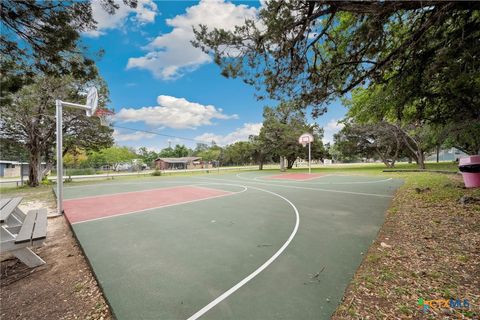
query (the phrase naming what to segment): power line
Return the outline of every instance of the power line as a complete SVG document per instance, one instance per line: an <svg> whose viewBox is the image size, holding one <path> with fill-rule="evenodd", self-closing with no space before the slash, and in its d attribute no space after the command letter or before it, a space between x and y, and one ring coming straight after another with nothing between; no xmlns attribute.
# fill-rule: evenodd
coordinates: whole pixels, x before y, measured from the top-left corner
<svg viewBox="0 0 480 320"><path fill-rule="evenodd" d="M153 134L160 136L166 137L179 139L184 140L193 141L198 143L202 143L211 144L212 142L213 141L208 142L195 139L191 138L181 137L173 135L164 134L153 131L137 129L116 125L112 125L112 127L116 128L129 130L133 131L137 131L146 133Z"/></svg>

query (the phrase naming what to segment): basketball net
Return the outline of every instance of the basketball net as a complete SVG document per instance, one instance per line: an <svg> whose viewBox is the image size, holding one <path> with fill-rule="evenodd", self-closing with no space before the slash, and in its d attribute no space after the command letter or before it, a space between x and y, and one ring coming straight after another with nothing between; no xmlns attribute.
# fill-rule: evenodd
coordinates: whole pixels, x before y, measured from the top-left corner
<svg viewBox="0 0 480 320"><path fill-rule="evenodd" d="M102 126L109 126L113 123L113 119L115 114L114 112L108 109L97 109L94 114L96 116L100 119L100 122Z"/></svg>

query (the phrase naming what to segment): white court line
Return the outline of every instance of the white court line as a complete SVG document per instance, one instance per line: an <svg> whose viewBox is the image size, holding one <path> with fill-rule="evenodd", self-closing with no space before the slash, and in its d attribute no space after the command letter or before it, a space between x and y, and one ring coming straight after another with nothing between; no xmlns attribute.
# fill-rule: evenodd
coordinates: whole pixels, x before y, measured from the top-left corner
<svg viewBox="0 0 480 320"><path fill-rule="evenodd" d="M277 175L268 175L254 178L254 180L259 181L278 181L283 179L279 177L281 174ZM286 178L282 180L290 181L299 182L309 181L317 179L328 176L329 175L319 175L311 178L305 179L292 179ZM270 178L273 176L278 177L276 178ZM295 174L297 173L293 173L291 174Z"/></svg>
<svg viewBox="0 0 480 320"><path fill-rule="evenodd" d="M160 186L156 188L147 189L135 191L119 192L106 194L98 195L87 196L75 198L72 198L64 199L64 201L79 200L93 198L99 198L111 196L127 194L145 192L152 191L160 189L172 189L186 187L191 187L195 185L188 184L187 185L173 186Z"/></svg>
<svg viewBox="0 0 480 320"><path fill-rule="evenodd" d="M232 287L201 309L187 319L188 320L193 320L197 319L214 307L243 286L250 281L269 266L272 262L276 260L280 254L284 251L296 235L299 225L300 218L298 210L293 203L286 198L276 193L263 189L255 187L248 187L254 189L272 194L286 201L293 208L295 212L296 220L295 226L292 232L287 240L278 251L263 264L258 268L242 280Z"/></svg>
<svg viewBox="0 0 480 320"><path fill-rule="evenodd" d="M275 187L282 187L287 188L302 189L307 190L322 191L334 193L338 193L349 194L367 196L383 197L387 198L391 198L394 196L390 195L375 194L367 193L356 192L337 190L318 188L303 187L299 186L295 186L276 184L267 184L269 183L251 181L251 183L260 184ZM197 177L201 179L214 180L218 180L225 181L234 182L234 180L220 179L209 178Z"/></svg>
<svg viewBox="0 0 480 320"><path fill-rule="evenodd" d="M176 177L165 177L171 179L168 181L154 181L134 182L123 182L103 183L93 183L75 186L70 186L63 188L65 189L86 188L90 188L93 186L111 186L128 185L149 184L159 183L168 182L182 183L182 181L170 181L170 180L178 178ZM184 177L177 177L179 178L184 179ZM190 182L185 182L183 181L184 183L188 183Z"/></svg>
<svg viewBox="0 0 480 320"><path fill-rule="evenodd" d="M345 182L331 183L334 184L361 184L376 183L389 181L393 179L394 178L388 178L380 180L366 181L349 182Z"/></svg>
<svg viewBox="0 0 480 320"><path fill-rule="evenodd" d="M338 185L349 184L361 184L376 183L388 181L394 179L392 178L388 178L380 180L367 181L345 182L303 182L309 180L323 178L321 177L334 176L340 176L337 174L328 174L305 180L290 180L288 181L297 182L301 182L305 184L320 185L335 185L340 184ZM239 173L235 175L242 180L250 181L254 180L257 181L264 182L267 180L263 177L267 177L271 175L263 175L259 177L249 178L242 177L241 175L245 174L247 173ZM349 176L347 175L341 175L344 176Z"/></svg>
<svg viewBox="0 0 480 320"><path fill-rule="evenodd" d="M200 199L192 200L165 205L139 210L108 216L91 219L83 221L76 222L70 224L75 225L95 221L101 220L123 216L147 211L152 210L175 206L180 205L192 203L212 199L239 194L245 192L248 188L242 185L234 185L236 186L240 186L244 188L242 191L236 192L230 192L226 194L211 197ZM230 184L216 183L200 183L205 184L211 185L209 184L229 185Z"/></svg>

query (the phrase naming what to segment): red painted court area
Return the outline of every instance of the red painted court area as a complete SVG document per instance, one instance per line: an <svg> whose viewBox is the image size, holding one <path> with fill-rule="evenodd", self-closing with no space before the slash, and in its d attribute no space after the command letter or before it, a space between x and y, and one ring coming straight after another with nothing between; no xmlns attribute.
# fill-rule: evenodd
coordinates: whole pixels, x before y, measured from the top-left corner
<svg viewBox="0 0 480 320"><path fill-rule="evenodd" d="M73 199L64 201L64 208L65 214L70 223L77 223L90 220L120 215L138 211L201 200L231 194L231 192L201 187L189 186L165 188L144 191L120 193L110 195L106 195L77 199Z"/></svg>
<svg viewBox="0 0 480 320"><path fill-rule="evenodd" d="M315 179L321 176L323 176L323 174L318 174L298 173L286 173L288 174L284 174L274 175L266 177L268 179L274 179L289 180L293 180L302 181Z"/></svg>

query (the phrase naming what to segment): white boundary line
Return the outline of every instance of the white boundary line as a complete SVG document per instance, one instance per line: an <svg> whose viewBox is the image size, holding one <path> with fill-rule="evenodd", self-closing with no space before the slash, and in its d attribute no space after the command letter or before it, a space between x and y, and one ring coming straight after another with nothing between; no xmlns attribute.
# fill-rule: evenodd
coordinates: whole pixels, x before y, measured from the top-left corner
<svg viewBox="0 0 480 320"><path fill-rule="evenodd" d="M186 187L191 187L194 185L188 184L187 185L173 186L160 186L156 188L135 191L119 192L106 194L98 195L87 196L75 198L69 198L64 200L64 202L76 200L79 200L93 198L99 198L112 196L119 195L127 194L144 192L153 191L159 189L172 189Z"/></svg>
<svg viewBox="0 0 480 320"><path fill-rule="evenodd" d="M323 177L332 176L347 176L349 175L327 174L325 175L319 176L314 178L303 180L291 180L291 179L288 181L297 182L303 182L304 184L321 185L332 185L355 184L364 184L384 182L394 179L392 178L388 178L380 180L366 181L344 182L308 182L308 180L318 179ZM270 176L268 175L263 175L252 178L246 178L241 175L243 175L247 173L252 173L250 172L243 172L245 173L240 173L236 174L237 177L243 180L250 181L255 180L253 181L258 181L263 182L267 181L267 178L263 178ZM270 181L275 181L275 180L279 181L277 179L273 179Z"/></svg>
<svg viewBox="0 0 480 320"><path fill-rule="evenodd" d="M303 187L299 186L295 186L276 184L270 184L268 183L251 181L251 183L259 184L268 186L277 187L291 188L298 189L311 190L318 191L322 191L334 193L351 194L355 195L370 196L391 198L394 196L390 195L374 194L357 192L338 190L327 189L319 188ZM217 180L225 181L234 182L234 180L221 179L207 178L200 178L199 176L200 179Z"/></svg>
<svg viewBox="0 0 480 320"><path fill-rule="evenodd" d="M286 198L274 192L259 188L250 186L250 188L269 193L278 197L284 200L293 208L295 212L296 220L295 226L292 232L287 240L278 251L263 264L258 268L242 280L219 296L204 307L188 318L187 320L193 320L197 319L221 302L254 278L276 260L280 254L284 251L296 235L299 225L300 219L298 210L292 202Z"/></svg>
<svg viewBox="0 0 480 320"><path fill-rule="evenodd" d="M208 200L217 198L239 194L245 192L248 188L245 186L237 185L235 186L240 186L244 188L242 191L236 192L229 192L225 194L220 195L201 199L192 200L165 205L139 210L108 216L91 219L77 222L71 223L71 225L75 225L89 222L94 221L102 220L137 213L158 209L180 205L197 202L205 200ZM204 184L215 184L226 185L228 184L216 183L201 183Z"/></svg>
<svg viewBox="0 0 480 320"><path fill-rule="evenodd" d="M258 177L254 179L256 180L257 178L260 179L256 181L272 181L272 180L275 181L281 180L283 179L278 177L282 175L283 174L279 174L277 175L269 175L264 178L265 177ZM304 179L292 179L286 178L282 180L288 181L291 181L300 182L313 180L321 178L326 176L328 175L319 174L318 175L310 178ZM288 173L284 175L295 174L300 174L298 173ZM274 178L271 177L276 177Z"/></svg>

